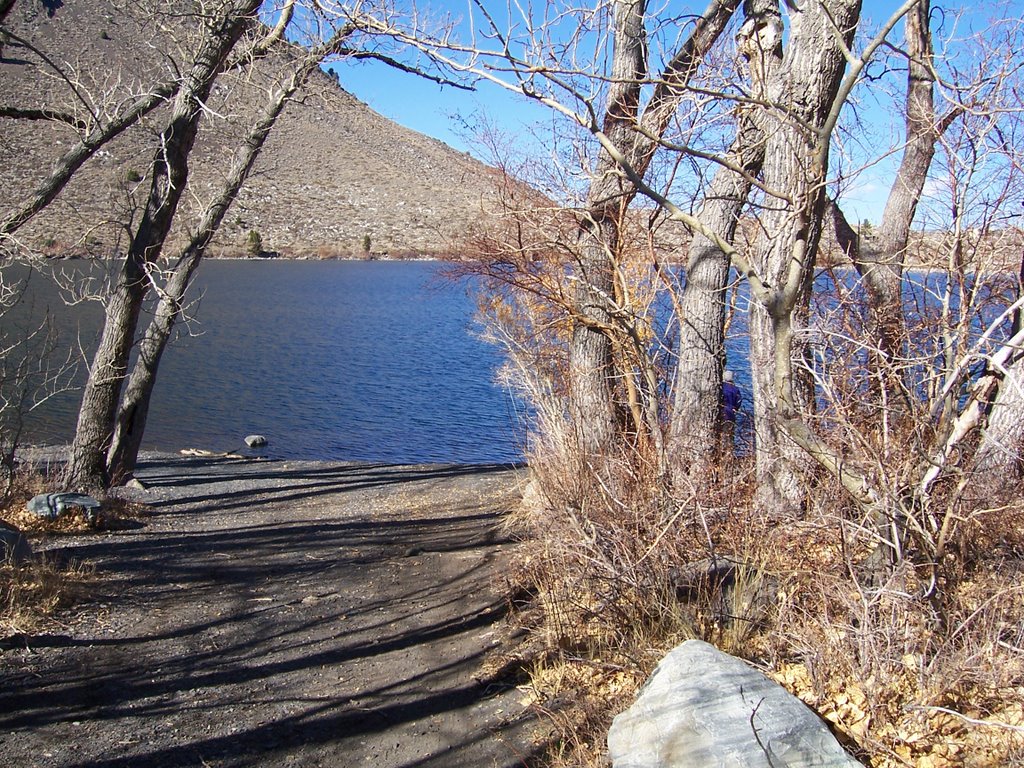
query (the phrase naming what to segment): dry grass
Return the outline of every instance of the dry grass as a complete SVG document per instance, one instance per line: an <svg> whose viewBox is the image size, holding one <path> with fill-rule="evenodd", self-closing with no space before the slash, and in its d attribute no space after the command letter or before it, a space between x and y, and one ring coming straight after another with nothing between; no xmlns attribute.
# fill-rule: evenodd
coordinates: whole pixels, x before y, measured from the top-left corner
<svg viewBox="0 0 1024 768"><path fill-rule="evenodd" d="M0 563L0 635L29 634L43 630L54 621L54 616L88 595L95 576L89 566L74 562L66 563L51 559L44 554L24 564ZM25 510L25 504L32 496L52 490L52 479L39 472L24 470L15 476L6 498L0 506L0 520L28 534L74 535L121 528L146 515L146 510L140 506L112 499L104 502L104 507L97 519L89 521L83 513L74 511L54 521L41 518Z"/></svg>
<svg viewBox="0 0 1024 768"><path fill-rule="evenodd" d="M91 520L81 511L74 509L54 520L41 517L26 510L23 502L14 504L11 508L0 511L0 518L24 532L58 534L81 534L107 530L117 530L129 526L148 515L146 508L140 504L114 499L108 499L103 502L103 509Z"/></svg>
<svg viewBox="0 0 1024 768"><path fill-rule="evenodd" d="M530 539L517 564L517 581L534 600L521 619L531 627L532 648L526 663L528 700L546 718L557 738L547 760L553 766L605 766L605 738L612 716L628 707L658 660L681 640L696 636L758 664L827 720L850 751L874 768L1021 765L1024 743L1024 505L1000 507L998 515L972 514L955 562L943 577L942 605L924 597L930 568L905 561L884 585L870 586L860 572L872 544L838 494L819 489L816 506L799 519L769 521L752 508L741 469L730 474L740 480L700 497L673 498L643 475L641 457L620 457L595 476L551 452L531 462L534 483L517 520Z"/></svg>
<svg viewBox="0 0 1024 768"><path fill-rule="evenodd" d="M56 614L88 595L94 575L91 569L80 564L63 565L40 558L30 563L18 566L7 563L0 565L0 637L7 637L12 635L37 633L51 625Z"/></svg>
<svg viewBox="0 0 1024 768"><path fill-rule="evenodd" d="M969 351L977 317L1008 304L1000 277L965 292L956 312L925 277L907 314L907 350L894 365L893 380L921 382L902 405L875 368L879 355L867 345L860 287L839 275L813 308L813 327L823 334L813 353L814 407L803 414L809 431L835 450L835 461L806 471L802 504L782 513L756 508L752 468L741 458L720 466L691 468L692 491L652 470L682 459L642 445L585 457L571 417L573 329L593 326L566 285L565 273L586 262L576 249L579 226L511 194L499 224L472 242L488 292L481 306L490 339L506 348L505 382L532 405L530 468L533 482L519 519L528 541L516 571L522 592L533 597L522 619L531 630L531 699L549 719L562 742L550 755L553 766L604 765L604 738L613 715L627 706L658 660L682 639L697 636L770 672L827 719L857 757L875 766L1009 765L1021 761L1024 694L1024 508L1019 487L997 506L990 478L971 478L971 444L964 442L948 455L940 422L954 423L959 405L939 384L953 381L952 360ZM678 312L678 288L642 268L648 251L630 239L628 222L622 221L614 260L616 301L601 329L610 342L612 365L607 381L621 410L617 440L660 444L666 414L672 413L673 361L657 344L630 346L634 328L675 350L676 340L642 324L661 283ZM854 469L871 495L849 494L835 478ZM634 324L627 334L614 320L621 314ZM940 477L923 482L939 464ZM950 286L964 277L953 271Z"/></svg>

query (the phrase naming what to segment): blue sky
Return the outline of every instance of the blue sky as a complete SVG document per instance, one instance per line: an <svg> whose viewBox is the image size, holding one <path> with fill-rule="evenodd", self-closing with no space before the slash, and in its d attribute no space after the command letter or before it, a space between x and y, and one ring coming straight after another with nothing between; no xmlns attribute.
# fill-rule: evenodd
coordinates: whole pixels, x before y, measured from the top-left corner
<svg viewBox="0 0 1024 768"><path fill-rule="evenodd" d="M470 126L481 117L501 127L505 135L520 140L524 147L537 148L530 126L544 126L566 118L554 117L549 110L493 85L482 83L476 92L467 92L416 78L383 65L367 62L341 62L333 65L343 86L379 113L407 127L438 139L461 151L467 151L486 161L490 159L478 143ZM891 158L868 171L859 182L845 193L844 205L851 220L879 221L897 157ZM1004 5L1009 10L996 10L996 4L972 7L967 12L966 21L985 25L990 14L1024 15L1024 0L1012 0ZM436 14L450 13L457 17L467 15L467 0L424 0L418 4ZM878 0L864 0L864 16L871 22L881 22L900 3ZM891 119L885 112L885 107L869 107L880 111L866 117L868 122L884 122ZM703 8L704 2L666 0L667 4L689 9ZM945 4L945 9L955 9L962 0ZM943 6L942 0L932 0L933 9ZM503 10L506 3L502 0L494 5ZM952 10L942 18L952 18Z"/></svg>
<svg viewBox="0 0 1024 768"><path fill-rule="evenodd" d="M527 134L531 125L550 120L550 111L493 84L481 83L475 91L469 92L429 81L372 61L346 61L332 65L338 74L342 86L379 113L402 125L440 140L456 149L469 152L485 160L471 131L467 132L466 127L482 115L506 126L509 132ZM436 15L449 14L455 19L468 17L467 0L423 0L417 4Z"/></svg>

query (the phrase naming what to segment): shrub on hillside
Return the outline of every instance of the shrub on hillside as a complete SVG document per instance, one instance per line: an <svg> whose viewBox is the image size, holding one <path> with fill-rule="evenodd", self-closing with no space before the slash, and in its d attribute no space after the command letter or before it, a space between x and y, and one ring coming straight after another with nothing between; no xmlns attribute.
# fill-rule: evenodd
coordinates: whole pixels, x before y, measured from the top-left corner
<svg viewBox="0 0 1024 768"><path fill-rule="evenodd" d="M257 230L253 229L248 232L246 239L246 254L251 257L259 257L263 251L263 242L262 237Z"/></svg>

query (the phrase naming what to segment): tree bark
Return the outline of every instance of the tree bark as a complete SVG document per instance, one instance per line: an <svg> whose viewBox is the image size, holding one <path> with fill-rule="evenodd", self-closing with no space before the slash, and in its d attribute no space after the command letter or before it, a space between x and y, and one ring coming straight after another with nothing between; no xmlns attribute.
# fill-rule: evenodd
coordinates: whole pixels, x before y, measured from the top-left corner
<svg viewBox="0 0 1024 768"><path fill-rule="evenodd" d="M709 477L708 468L715 459L719 447L720 407L725 349L724 328L730 260L706 235L696 232L689 247L685 286L680 303L680 336L668 447L674 484L678 485L686 479L692 482ZM729 165L723 165L715 174L699 214L701 222L728 242L733 242L741 214L750 193L751 179L759 174L764 160L764 135L758 126L755 108L747 107L742 110L737 136L728 156ZM778 67L782 51L782 23L777 1L762 0L744 4L746 19L737 37L739 50L749 67L751 96L763 99L768 80Z"/></svg>
<svg viewBox="0 0 1024 768"><path fill-rule="evenodd" d="M611 309L614 301L614 264L619 248L619 222L628 202L615 162L607 153L601 151L586 202L586 212L581 222L581 244L574 301L578 317L573 330L569 354L569 383L570 407L579 447L587 461L611 450L617 430L617 408L614 392L612 321ZM632 138L639 110L640 86L646 75L646 35L644 27L646 0L621 0L614 4L614 42L608 105L601 130L617 146L625 146Z"/></svg>
<svg viewBox="0 0 1024 768"><path fill-rule="evenodd" d="M902 304L902 282L910 230L935 152L935 146L940 133L935 114L931 35L929 26L930 0L920 0L905 18L906 53L908 57L908 74L905 111L905 146L900 166L888 197L875 243L870 250L861 246L855 253L854 263L864 282L868 306L867 329L876 388L885 390L885 397L878 400L894 405L897 414L907 414L910 397L899 362L906 345L906 327Z"/></svg>
<svg viewBox="0 0 1024 768"><path fill-rule="evenodd" d="M829 136L821 134L835 102L847 63L840 40L848 49L859 19L860 0L826 0L790 7L790 44L769 92L770 104L765 116L766 149L762 178L769 195L759 219L761 233L753 253L756 267L773 292L767 303L753 303L750 322L758 505L786 513L800 508L805 492L810 457L785 435L785 422L806 419L813 407L813 391L807 370L807 345L797 337L797 327L806 323L811 282L826 208Z"/></svg>
<svg viewBox="0 0 1024 768"><path fill-rule="evenodd" d="M64 479L67 487L93 492L106 490L110 481L106 465L106 454L113 434L117 408L142 303L151 283L150 269L159 256L187 181L189 154L193 146L206 99L228 56L246 28L250 25L260 4L258 0L236 0L225 7L222 16L212 23L176 97L169 122L161 134L159 147L154 158L150 191L140 222L131 242L120 276L106 307L104 330L90 369Z"/></svg>
<svg viewBox="0 0 1024 768"><path fill-rule="evenodd" d="M723 368L725 361L725 337L724 332L730 260L710 239L696 232L689 248L685 286L680 302L679 332L680 336L669 440L674 480L707 476L706 470L717 455ZM714 178L699 215L702 222L729 243L734 240L739 218L750 192L750 180L728 168L721 168ZM764 146L760 132L751 124L742 130L732 157L751 176L758 174L764 155Z"/></svg>
<svg viewBox="0 0 1024 768"><path fill-rule="evenodd" d="M122 396L113 437L107 457L107 467L112 484L119 484L129 479L134 472L145 429L152 392L163 353L169 341L175 324L181 313L185 294L209 244L251 170L266 140L288 101L306 82L325 54L338 45L349 33L345 30L329 43L305 57L291 77L274 92L260 118L252 127L235 157L224 184L217 197L206 210L196 232L188 245L176 258L176 265L162 292L153 317L139 345L138 356Z"/></svg>
<svg viewBox="0 0 1024 768"><path fill-rule="evenodd" d="M1000 382L995 400L990 407L984 432L974 462L974 470L979 476L981 486L987 489L1014 484L1024 475L1024 374L1024 366L1019 355L1008 367Z"/></svg>
<svg viewBox="0 0 1024 768"><path fill-rule="evenodd" d="M1018 351L1008 359L1003 377L997 378L997 390L987 410L985 427L974 460L974 472L980 476L983 486L987 488L999 487L1018 482L1024 474L1024 352ZM1013 338L1018 337L1024 324L1024 313L1019 307L1014 314L1011 332ZM1024 295L1024 253L1022 253L1019 268L1016 295L1018 302Z"/></svg>
<svg viewBox="0 0 1024 768"><path fill-rule="evenodd" d="M582 225L578 281L575 296L579 318L573 331L569 357L570 410L580 449L588 459L606 453L618 439L621 404L615 400L616 376L631 374L615 370L613 353L615 273L619 249L619 221L638 192L636 186L619 171L624 163L641 178L646 172L688 82L738 6L740 0L713 0L695 25L692 33L669 61L644 111L640 114L641 84L647 76L647 44L644 20L647 0L622 0L615 4L613 65L608 104L600 131L621 153L617 158L602 149L589 192Z"/></svg>

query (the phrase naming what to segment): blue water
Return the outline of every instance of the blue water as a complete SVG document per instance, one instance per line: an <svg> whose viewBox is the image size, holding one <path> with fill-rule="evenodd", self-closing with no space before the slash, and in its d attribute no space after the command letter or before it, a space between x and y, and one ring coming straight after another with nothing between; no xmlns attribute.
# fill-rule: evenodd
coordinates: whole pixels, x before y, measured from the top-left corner
<svg viewBox="0 0 1024 768"><path fill-rule="evenodd" d="M257 432L269 438L268 456L390 462L511 462L521 460L525 429L515 399L493 383L501 352L476 338L473 325L475 306L472 285L444 283L440 264L424 262L211 261L201 267L192 295L201 299L183 333L164 355L143 448L175 451L188 446L220 451L240 449L245 435ZM97 302L67 308L37 275L32 284L36 315L48 303L62 332L63 346L91 351L102 317ZM727 340L727 363L745 396L736 437L750 442L751 383L746 285L739 284L737 309ZM72 437L80 393L74 390L54 398L28 417L23 442L64 443ZM927 330L945 282L943 277L925 274L907 281L905 303ZM822 304L812 315L815 326L836 307L831 275L821 274L815 284ZM674 349L670 305L659 323L664 349ZM934 356L935 334L924 332L916 340L922 361ZM856 273L841 270L834 276L849 290L857 291ZM984 314L992 316L1006 299L990 301ZM4 315L5 329L16 318Z"/></svg>
<svg viewBox="0 0 1024 768"><path fill-rule="evenodd" d="M268 437L268 456L392 462L509 462L521 460L521 430L512 398L493 383L500 354L475 336L472 321L475 305L469 286L440 282L438 264L422 262L211 261L200 267L193 294L202 298L185 333L165 352L151 408L143 449L176 450L189 446L218 451L242 448L244 436L256 432ZM79 393L57 399L30 417L25 436L29 442L64 442L72 437ZM81 322L83 338L93 337L101 319L99 306L57 313L65 333Z"/></svg>

